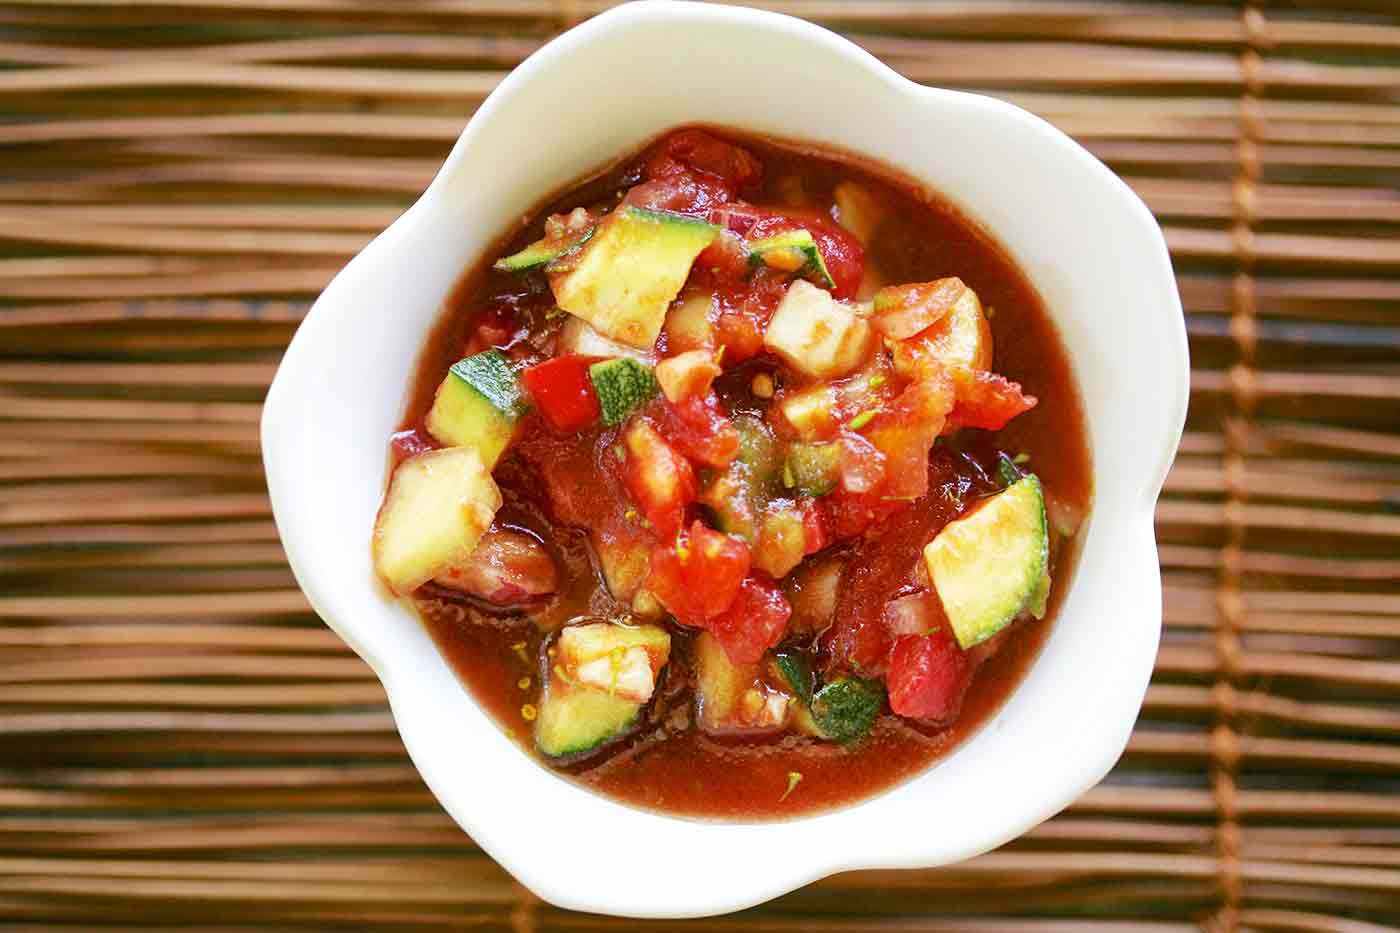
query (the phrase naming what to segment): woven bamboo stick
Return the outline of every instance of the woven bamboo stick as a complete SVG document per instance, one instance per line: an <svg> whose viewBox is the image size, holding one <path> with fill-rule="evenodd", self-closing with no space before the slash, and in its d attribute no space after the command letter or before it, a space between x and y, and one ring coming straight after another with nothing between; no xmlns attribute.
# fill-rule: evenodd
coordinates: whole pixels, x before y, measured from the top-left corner
<svg viewBox="0 0 1400 933"><path fill-rule="evenodd" d="M81 597L0 597L0 617L7 618L37 615L56 617L105 618L139 616L155 617L184 616L248 615L264 613L289 613L310 611L305 599L298 590L267 593L243 594L234 592L171 596L156 595L113 598Z"/></svg>
<svg viewBox="0 0 1400 933"><path fill-rule="evenodd" d="M218 523L154 524L101 524L10 528L0 527L0 546L13 548L55 545L70 545L74 540L92 544L183 544L196 543L278 541L275 523L269 521L227 521Z"/></svg>
<svg viewBox="0 0 1400 933"><path fill-rule="evenodd" d="M13 300L62 301L107 301L115 299L180 298L190 296L310 294L322 289L338 269L329 267L308 267L299 269L266 269L237 273L220 271L182 275L131 276L36 279L6 284L6 296Z"/></svg>
<svg viewBox="0 0 1400 933"><path fill-rule="evenodd" d="M112 685L100 683L30 684L11 684L6 687L5 700L11 704L35 707L55 706L142 707L160 707L230 709L381 705L385 702L383 690L376 682L357 681L343 684L332 683L284 684L269 687L256 684L200 685L145 683L138 694L127 685Z"/></svg>

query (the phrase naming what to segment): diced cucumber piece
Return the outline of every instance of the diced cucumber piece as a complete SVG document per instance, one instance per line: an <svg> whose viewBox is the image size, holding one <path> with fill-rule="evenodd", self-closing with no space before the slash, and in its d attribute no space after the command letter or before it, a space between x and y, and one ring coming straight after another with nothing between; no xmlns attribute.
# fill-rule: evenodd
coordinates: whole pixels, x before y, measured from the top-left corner
<svg viewBox="0 0 1400 933"><path fill-rule="evenodd" d="M665 630L655 626L631 626L607 621L566 626L559 634L556 662L563 672L561 676L581 688L599 690L613 696L644 703L649 700L655 687L657 674L670 658L670 636Z"/></svg>
<svg viewBox="0 0 1400 933"><path fill-rule="evenodd" d="M640 647L653 656L654 667L658 668L666 663L670 649L670 636L665 630L655 626L633 626L607 622L592 622L567 626L561 631L559 639L559 655L575 665L605 656L616 650Z"/></svg>
<svg viewBox="0 0 1400 933"><path fill-rule="evenodd" d="M553 217L546 224L546 237L534 242L518 252L499 259L492 265L497 271L516 272L545 267L562 257L575 251L591 237L596 229L596 224L586 211L580 208L566 217ZM552 229L560 235L552 238L548 235ZM552 226L556 220L564 221L557 227Z"/></svg>
<svg viewBox="0 0 1400 933"><path fill-rule="evenodd" d="M1019 481L1025 474L1012 458L1002 452L998 457L995 474L998 480L1002 485L1008 487Z"/></svg>
<svg viewBox="0 0 1400 933"><path fill-rule="evenodd" d="M650 548L637 540L623 540L594 530L589 536L600 565L608 590L615 600L630 604L650 574Z"/></svg>
<svg viewBox="0 0 1400 933"><path fill-rule="evenodd" d="M810 706L812 720L817 730L823 737L844 743L852 742L864 737L870 730L883 704L884 690L878 681L843 677L829 682L813 695Z"/></svg>
<svg viewBox="0 0 1400 933"><path fill-rule="evenodd" d="M740 537L751 547L757 546L760 532L759 514L770 496L777 491L777 481L781 466L781 456L779 446L768 426L760 419L751 415L740 415L732 419L740 441L737 456L724 471L715 475L702 490L699 501L712 508L719 530Z"/></svg>
<svg viewBox="0 0 1400 933"><path fill-rule="evenodd" d="M761 265L802 276L825 288L835 288L835 283L826 266L817 243L808 229L801 229L781 233L748 243L751 264Z"/></svg>
<svg viewBox="0 0 1400 933"><path fill-rule="evenodd" d="M376 520L372 548L377 572L395 594L404 595L458 563L467 560L490 525L503 497L477 452L470 447L455 447L423 453L402 462L396 469Z"/></svg>
<svg viewBox="0 0 1400 933"><path fill-rule="evenodd" d="M696 676L697 718L701 729L712 734L748 734L777 731L785 727L792 712L791 697L785 692L768 687L760 677L760 664L734 664L720 644L709 632L703 632L694 643Z"/></svg>
<svg viewBox="0 0 1400 933"><path fill-rule="evenodd" d="M577 757L600 748L608 743L621 737L637 724L644 704L599 691L568 684L552 675L547 680L540 704L535 726L535 742L541 753L552 758Z"/></svg>
<svg viewBox="0 0 1400 933"><path fill-rule="evenodd" d="M757 673L757 665L737 665L732 662L716 638L707 632L703 632L694 642L698 715L701 726L711 732L724 731L739 705L739 695L755 681Z"/></svg>
<svg viewBox="0 0 1400 933"><path fill-rule="evenodd" d="M1048 567L1048 531L1042 486L1035 474L1028 474L1009 487L983 501L974 511L948 524L924 549L924 560L958 642L965 650L990 638L1031 605Z"/></svg>
<svg viewBox="0 0 1400 933"><path fill-rule="evenodd" d="M488 470L493 468L512 438L516 424L528 408L518 380L506 359L499 351L489 350L456 362L439 387L425 423L430 434L442 443L456 447L470 447L476 450Z"/></svg>
<svg viewBox="0 0 1400 933"><path fill-rule="evenodd" d="M1047 611L1051 584L1051 575L1047 572L1042 575L1028 604L1028 609L1033 617L1037 619L1043 619Z"/></svg>
<svg viewBox="0 0 1400 933"><path fill-rule="evenodd" d="M592 239L578 255L571 271L551 276L551 284L559 307L581 318L609 338L642 349L650 349L657 341L668 307L686 281L696 256L715 239L721 228L690 216L627 206L604 218Z"/></svg>
<svg viewBox="0 0 1400 933"><path fill-rule="evenodd" d="M740 538L752 548L756 543L758 531L754 513L754 497L741 468L732 463L725 471L716 475L705 485L699 496L699 502L709 507L714 515L716 529Z"/></svg>
<svg viewBox="0 0 1400 933"><path fill-rule="evenodd" d="M840 449L839 445L834 443L822 444L794 443L788 449L784 469L784 482L800 494L816 497L824 496L834 490L838 482Z"/></svg>
<svg viewBox="0 0 1400 933"><path fill-rule="evenodd" d="M629 356L592 364L589 369L589 374L599 399L603 423L609 426L619 424L633 411L651 399L656 391L656 384L651 369Z"/></svg>
<svg viewBox="0 0 1400 933"><path fill-rule="evenodd" d="M804 374L817 379L831 379L851 373L867 360L876 348L875 332L868 321L848 306L834 300L830 293L802 280L792 282L768 323L763 340L765 348Z"/></svg>
<svg viewBox="0 0 1400 933"><path fill-rule="evenodd" d="M739 437L739 447L736 459L744 468L753 488L761 495L775 491L782 463L779 446L771 430L763 420L751 415L739 415L732 420Z"/></svg>
<svg viewBox="0 0 1400 933"><path fill-rule="evenodd" d="M505 272L519 272L543 267L567 250L570 244L550 241L541 239L515 253L502 258L493 263L493 269Z"/></svg>
<svg viewBox="0 0 1400 933"><path fill-rule="evenodd" d="M751 554L752 565L776 579L784 577L802 561L805 552L806 534L801 514L793 506L771 503L765 512L759 526L758 544Z"/></svg>
<svg viewBox="0 0 1400 933"><path fill-rule="evenodd" d="M806 658L803 654L793 651L780 651L773 657L772 666L775 673L786 687L804 704L810 704L813 694L813 676Z"/></svg>
<svg viewBox="0 0 1400 933"><path fill-rule="evenodd" d="M837 401L836 390L830 384L820 384L799 392L787 395L782 399L780 406L783 416L802 439L809 441L828 435L836 428L832 413Z"/></svg>

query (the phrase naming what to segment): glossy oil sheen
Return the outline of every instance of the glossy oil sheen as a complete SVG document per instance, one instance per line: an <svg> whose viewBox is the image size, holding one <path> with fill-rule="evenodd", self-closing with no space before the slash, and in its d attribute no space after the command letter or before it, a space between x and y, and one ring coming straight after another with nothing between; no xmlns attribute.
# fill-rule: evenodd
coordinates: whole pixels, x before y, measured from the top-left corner
<svg viewBox="0 0 1400 933"><path fill-rule="evenodd" d="M677 735L650 727L603 755L566 769L581 784L628 803L675 814L738 820L780 819L851 803L881 791L929 766L985 723L1004 703L1040 650L1070 582L1079 541L1071 537L1053 556L1054 587L1046 619L1017 623L998 654L983 666L969 691L961 715L951 727L937 730L885 713L867 739L850 748L791 735L771 740L720 740L691 729ZM764 191L757 204L781 207L787 179L798 178L809 201L823 207L837 181L854 180L880 190L898 206L868 253L889 283L959 276L993 309L994 368L1041 401L994 436L996 448L1027 453L1049 492L1072 512L1087 515L1091 497L1091 468L1081 403L1061 341L1035 290L995 241L943 199L867 161L805 145L794 145L708 128L754 151L765 164ZM542 637L536 625L434 600L419 600L420 614L443 654L500 726L533 755L531 724L522 717L522 706L538 701L539 675L536 662ZM617 166L549 200L463 278L423 353L405 427L419 425L447 368L459 358L476 311L493 296L519 289L519 280L490 274L490 261L539 237L545 215L588 202L622 185L620 174L635 158L628 155ZM552 543L567 584L542 621L552 625L599 609L600 593L580 532L553 527L531 495L528 477L513 483L510 457L499 471L508 505L497 519L535 531ZM914 504L928 513L888 523L879 539L859 545L890 579L873 583L871 599L882 599L906 579L920 548L948 518L931 505ZM792 772L803 776L792 793L783 798Z"/></svg>

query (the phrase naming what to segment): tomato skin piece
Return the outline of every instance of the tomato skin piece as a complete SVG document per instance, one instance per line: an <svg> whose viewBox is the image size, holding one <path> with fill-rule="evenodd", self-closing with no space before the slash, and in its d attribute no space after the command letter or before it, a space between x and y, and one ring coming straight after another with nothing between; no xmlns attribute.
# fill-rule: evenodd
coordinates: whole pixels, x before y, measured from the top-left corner
<svg viewBox="0 0 1400 933"><path fill-rule="evenodd" d="M723 411L715 393L711 390L703 395L689 396L676 405L661 396L648 411L655 418L662 433L668 441L688 457L706 466L723 469L737 456L740 441L738 433L729 417Z"/></svg>
<svg viewBox="0 0 1400 933"><path fill-rule="evenodd" d="M394 433L390 439L390 450L392 463L395 466L412 457L438 448L437 444L426 431L417 426Z"/></svg>
<svg viewBox="0 0 1400 933"><path fill-rule="evenodd" d="M698 497L698 485L694 471L689 462L664 439L649 422L639 418L624 434L625 456L623 480L630 496L641 508L647 519L661 536L666 537L678 533L683 523L686 507Z"/></svg>
<svg viewBox="0 0 1400 933"><path fill-rule="evenodd" d="M875 312L871 320L872 325L884 336L893 340L901 340L912 337L937 323L945 317L966 288L959 278L947 278L931 282L912 283L883 287L877 291L874 301Z"/></svg>
<svg viewBox="0 0 1400 933"><path fill-rule="evenodd" d="M547 424L559 434L572 434L597 421L601 414L599 402L587 370L595 358L571 354L560 356L522 370L521 380Z"/></svg>
<svg viewBox="0 0 1400 933"><path fill-rule="evenodd" d="M908 635L900 638L894 645L887 680L888 695L892 710L898 715L943 724L956 720L976 668L956 643L949 628L940 626L926 635Z"/></svg>
<svg viewBox="0 0 1400 933"><path fill-rule="evenodd" d="M660 143L647 161L643 172L647 179L667 178L692 172L703 173L723 180L737 190L755 185L762 179L763 164L747 150L698 129L683 129L668 136Z"/></svg>
<svg viewBox="0 0 1400 933"><path fill-rule="evenodd" d="M1038 399L1023 392L1020 385L995 373L980 371L959 371L954 377L956 401L947 419L949 427L969 427L995 431L1003 428L1013 418L1035 407L1038 403Z"/></svg>
<svg viewBox="0 0 1400 933"><path fill-rule="evenodd" d="M697 519L673 540L656 548L652 554L648 588L680 623L703 628L707 622L727 610L734 601L750 566L750 551L744 542L707 527Z"/></svg>
<svg viewBox="0 0 1400 933"><path fill-rule="evenodd" d="M705 626L715 637L731 660L737 664L750 664L760 661L767 650L782 639L792 612L791 607L784 595L771 580L752 576L743 580L736 596L728 609L708 621Z"/></svg>
<svg viewBox="0 0 1400 933"><path fill-rule="evenodd" d="M463 348L463 356L469 356L494 348L504 348L511 344L520 328L512 312L504 307L494 305L478 312Z"/></svg>

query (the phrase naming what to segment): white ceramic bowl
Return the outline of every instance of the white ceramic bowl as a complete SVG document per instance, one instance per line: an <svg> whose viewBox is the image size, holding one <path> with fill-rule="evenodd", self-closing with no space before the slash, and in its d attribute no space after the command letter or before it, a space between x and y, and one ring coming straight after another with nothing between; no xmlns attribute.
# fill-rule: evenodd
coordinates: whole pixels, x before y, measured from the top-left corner
<svg viewBox="0 0 1400 933"><path fill-rule="evenodd" d="M309 312L284 358L266 401L261 437L275 516L291 566L313 607L383 680L404 744L436 798L488 853L541 898L567 908L640 917L697 916L742 909L834 872L863 868L929 867L961 860L998 846L1059 811L1103 777L1123 750L1149 680L1160 633L1160 585L1152 510L1180 437L1188 394L1188 359L1183 320L1164 239L1147 209L1119 179L1070 139L1033 115L994 99L916 86L828 30L794 19L745 9L645 1L598 16L549 44L517 68L479 109L423 197L341 271ZM386 477L386 441L401 419L418 356L454 282L491 242L549 192L677 124L707 122L841 147L873 157L929 184L994 233L1037 287L1066 341L1085 404L1092 444L1095 502L1075 580L1042 654L1002 710L953 755L912 780L849 808L784 822L741 824L686 820L630 808L584 790L538 765L495 726L455 676L408 605L391 598L372 572L369 540Z"/></svg>

